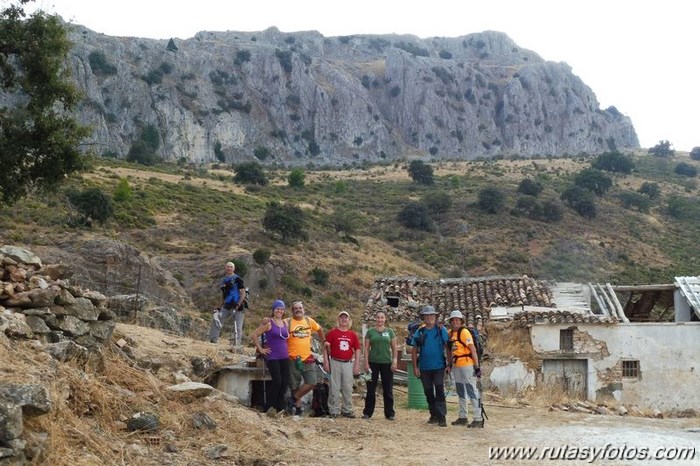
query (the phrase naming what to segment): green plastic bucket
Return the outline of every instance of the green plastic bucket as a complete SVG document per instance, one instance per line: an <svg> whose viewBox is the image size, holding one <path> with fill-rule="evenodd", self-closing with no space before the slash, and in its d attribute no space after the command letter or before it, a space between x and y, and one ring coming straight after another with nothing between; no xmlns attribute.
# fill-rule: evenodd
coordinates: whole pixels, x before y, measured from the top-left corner
<svg viewBox="0 0 700 466"><path fill-rule="evenodd" d="M409 361L407 369L408 377L408 409L428 409L428 405L425 396L421 380L414 375L413 366Z"/></svg>

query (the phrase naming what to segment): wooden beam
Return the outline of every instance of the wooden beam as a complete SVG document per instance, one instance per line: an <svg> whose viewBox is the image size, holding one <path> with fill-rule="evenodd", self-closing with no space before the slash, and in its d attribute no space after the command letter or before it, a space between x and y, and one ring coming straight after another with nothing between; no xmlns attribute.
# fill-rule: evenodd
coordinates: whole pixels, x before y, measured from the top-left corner
<svg viewBox="0 0 700 466"><path fill-rule="evenodd" d="M675 291L676 287L674 284L659 284L657 285L633 285L629 286L627 285L623 286L619 285L611 285L611 287L614 291L621 292L634 292L657 291Z"/></svg>

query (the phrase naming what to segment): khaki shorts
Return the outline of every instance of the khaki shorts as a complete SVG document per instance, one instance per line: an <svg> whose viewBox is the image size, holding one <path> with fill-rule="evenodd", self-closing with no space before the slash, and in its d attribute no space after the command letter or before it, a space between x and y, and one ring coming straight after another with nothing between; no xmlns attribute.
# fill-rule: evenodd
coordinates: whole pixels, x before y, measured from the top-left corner
<svg viewBox="0 0 700 466"><path fill-rule="evenodd" d="M290 388L293 390L297 390L302 384L302 377L305 384L316 385L318 381L317 371L315 362L313 363L304 363L304 367L301 371L296 368L295 360L289 358L289 368Z"/></svg>

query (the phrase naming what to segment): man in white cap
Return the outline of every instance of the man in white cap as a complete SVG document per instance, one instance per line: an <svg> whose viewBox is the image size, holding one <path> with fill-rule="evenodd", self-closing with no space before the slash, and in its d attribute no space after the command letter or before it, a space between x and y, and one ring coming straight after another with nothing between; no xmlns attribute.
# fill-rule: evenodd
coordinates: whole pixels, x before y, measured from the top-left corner
<svg viewBox="0 0 700 466"><path fill-rule="evenodd" d="M465 425L469 427L483 428L484 423L481 409L479 403L479 394L477 386L477 379L481 377L481 372L476 348L473 341L471 332L464 326L465 316L458 310L453 310L448 318L451 328L449 332L449 340L452 350L452 371L459 400L459 417L451 425ZM467 397L472 402L474 417L472 423L468 424L468 408Z"/></svg>
<svg viewBox="0 0 700 466"><path fill-rule="evenodd" d="M338 325L327 333L324 348L324 371L330 372L331 378L329 404L330 417L337 417L356 418L352 402L353 376L360 373L360 361L361 347L357 334L350 329L351 325L350 317L348 311L341 311L338 315Z"/></svg>

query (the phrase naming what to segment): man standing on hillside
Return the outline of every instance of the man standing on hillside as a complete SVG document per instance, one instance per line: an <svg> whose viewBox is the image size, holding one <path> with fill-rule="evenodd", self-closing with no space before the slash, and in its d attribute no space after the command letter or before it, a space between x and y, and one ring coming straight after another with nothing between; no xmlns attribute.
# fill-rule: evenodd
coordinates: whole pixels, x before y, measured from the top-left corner
<svg viewBox="0 0 700 466"><path fill-rule="evenodd" d="M414 333L411 341L412 351L412 362L415 375L421 379L424 391L430 412L429 424L437 424L441 427L447 427L446 418L447 410L444 386L445 371L450 371L451 364L447 365L447 360L451 361L451 352L448 344L449 338L447 331L442 325L436 325L437 315L435 307L427 305L419 312L425 323ZM447 350L447 359L445 354Z"/></svg>
<svg viewBox="0 0 700 466"><path fill-rule="evenodd" d="M218 309L214 309L209 335L210 342L217 343L221 329L226 320L233 315L234 318L234 327L235 337L233 342L236 347L240 347L243 329L244 308L243 308L246 295L245 287L242 278L235 273L235 265L232 261L225 264L225 274L220 283L220 287L222 294L222 304Z"/></svg>
<svg viewBox="0 0 700 466"><path fill-rule="evenodd" d="M352 401L353 381L353 376L360 373L360 360L361 348L357 334L350 329L351 325L350 317L348 311L341 311L338 316L338 326L330 330L327 335L324 347L324 370L331 373L331 381L329 407L330 413L332 417L342 416L348 418L355 418ZM341 408L341 396L342 398L342 411Z"/></svg>
<svg viewBox="0 0 700 466"><path fill-rule="evenodd" d="M324 332L320 325L313 319L305 315L304 307L302 301L295 301L292 306L292 317L287 320L289 338L288 342L289 356L289 383L291 392L290 403L291 414L302 416L302 397L314 388L318 381L315 359L311 350L312 333L316 333L321 343L325 342Z"/></svg>

